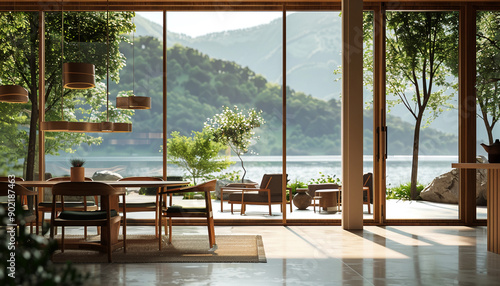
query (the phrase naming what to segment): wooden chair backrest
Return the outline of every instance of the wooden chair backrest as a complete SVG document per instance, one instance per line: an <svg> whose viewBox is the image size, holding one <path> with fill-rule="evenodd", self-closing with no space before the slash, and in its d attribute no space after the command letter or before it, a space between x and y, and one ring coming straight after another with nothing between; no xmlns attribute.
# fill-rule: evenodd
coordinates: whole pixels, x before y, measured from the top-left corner
<svg viewBox="0 0 500 286"><path fill-rule="evenodd" d="M24 181L24 179L20 177L13 177L15 178L7 177L2 177L4 176L0 177L0 182L7 182L12 180L13 178L16 181Z"/></svg>
<svg viewBox="0 0 500 286"><path fill-rule="evenodd" d="M281 195L282 193L282 185L283 187L282 180L282 174L264 174L261 183L260 188L263 189L270 189L271 191L271 195ZM259 192L259 194L267 197L268 193L266 192Z"/></svg>
<svg viewBox="0 0 500 286"><path fill-rule="evenodd" d="M55 184L52 188L53 196L57 195L68 196L68 195L75 196L108 196L117 194L117 190L111 186L105 183L99 182L92 182L62 182Z"/></svg>
<svg viewBox="0 0 500 286"><path fill-rule="evenodd" d="M47 181L70 181L71 179L72 178L68 176L66 177L55 177L47 179ZM85 177L84 180L87 181L94 181L91 178Z"/></svg>
<svg viewBox="0 0 500 286"><path fill-rule="evenodd" d="M371 191L373 185L372 182L372 173L367 173L363 175L363 187L369 187Z"/></svg>
<svg viewBox="0 0 500 286"><path fill-rule="evenodd" d="M6 196L8 195L10 190L12 190L15 192L16 196L29 196L38 195L38 193L34 191L29 190L25 187L18 184L13 184L8 182L4 182L0 181L0 196Z"/></svg>

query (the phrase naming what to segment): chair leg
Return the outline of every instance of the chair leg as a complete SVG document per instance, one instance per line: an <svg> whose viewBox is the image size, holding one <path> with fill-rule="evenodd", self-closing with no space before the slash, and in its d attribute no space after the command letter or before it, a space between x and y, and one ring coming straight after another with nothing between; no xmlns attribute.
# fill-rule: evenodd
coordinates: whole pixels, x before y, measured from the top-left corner
<svg viewBox="0 0 500 286"><path fill-rule="evenodd" d="M65 247L64 243L65 231L64 226L60 227L62 228L61 237L61 252L64 252L64 245Z"/></svg>
<svg viewBox="0 0 500 286"><path fill-rule="evenodd" d="M107 248L108 262L112 262L112 258L111 253L112 253L111 238L112 237L111 233L111 229L112 229L110 225L108 220L108 227L107 225L106 230L108 235L107 244Z"/></svg>
<svg viewBox="0 0 500 286"><path fill-rule="evenodd" d="M213 217L209 217L207 220L208 230L209 242L210 248L213 248L215 244L215 239L214 224Z"/></svg>
<svg viewBox="0 0 500 286"><path fill-rule="evenodd" d="M173 243L172 242L172 219L173 218L169 217L168 226L169 224L169 235L168 233L169 237L168 235L169 239L169 244Z"/></svg>
<svg viewBox="0 0 500 286"><path fill-rule="evenodd" d="M162 229L161 231L163 218L161 215L162 214L160 214L158 226L157 233L159 234L158 239L159 243L158 247L159 245L159 250L162 250Z"/></svg>

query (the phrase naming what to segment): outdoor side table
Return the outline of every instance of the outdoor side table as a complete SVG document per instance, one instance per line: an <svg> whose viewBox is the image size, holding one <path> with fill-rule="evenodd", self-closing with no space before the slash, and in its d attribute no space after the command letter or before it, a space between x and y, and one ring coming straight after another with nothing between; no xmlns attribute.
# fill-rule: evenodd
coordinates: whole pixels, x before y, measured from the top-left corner
<svg viewBox="0 0 500 286"><path fill-rule="evenodd" d="M320 196L321 197L319 203L320 213L322 209L328 212L335 212L339 210L338 207L338 195L340 194L340 190L338 189L321 189L323 190L318 190L315 192L316 196Z"/></svg>

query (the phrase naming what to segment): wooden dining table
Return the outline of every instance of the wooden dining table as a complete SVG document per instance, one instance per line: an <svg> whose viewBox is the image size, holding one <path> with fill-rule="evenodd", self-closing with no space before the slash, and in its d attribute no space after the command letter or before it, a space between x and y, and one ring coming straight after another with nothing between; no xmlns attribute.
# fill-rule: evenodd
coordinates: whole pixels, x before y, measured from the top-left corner
<svg viewBox="0 0 500 286"><path fill-rule="evenodd" d="M186 186L191 183L188 181L92 181L97 182L105 183L115 188L138 187L145 187L149 188L158 187L162 188L171 189ZM16 183L25 187L32 187L36 188L39 193L39 197L43 198L43 191L40 191L40 188L50 188L62 181L16 181ZM115 200L111 201L111 208L118 210L119 208L119 200L117 195ZM116 237L111 238L112 241L117 241L118 234L116 234Z"/></svg>

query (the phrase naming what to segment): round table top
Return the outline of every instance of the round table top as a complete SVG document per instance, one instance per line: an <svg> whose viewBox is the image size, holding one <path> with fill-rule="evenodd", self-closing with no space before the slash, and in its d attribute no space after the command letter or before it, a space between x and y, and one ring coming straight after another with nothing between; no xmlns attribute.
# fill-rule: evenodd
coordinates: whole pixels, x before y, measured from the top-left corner
<svg viewBox="0 0 500 286"><path fill-rule="evenodd" d="M317 193L327 193L338 192L341 190L339 189L321 189L319 190L314 191Z"/></svg>

